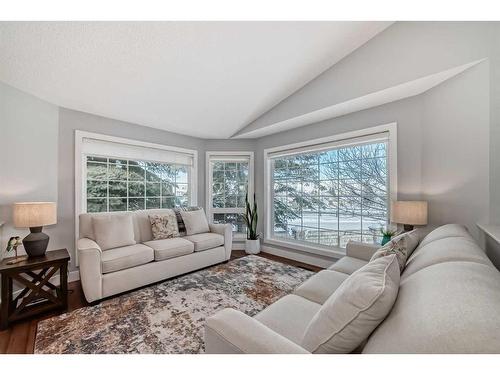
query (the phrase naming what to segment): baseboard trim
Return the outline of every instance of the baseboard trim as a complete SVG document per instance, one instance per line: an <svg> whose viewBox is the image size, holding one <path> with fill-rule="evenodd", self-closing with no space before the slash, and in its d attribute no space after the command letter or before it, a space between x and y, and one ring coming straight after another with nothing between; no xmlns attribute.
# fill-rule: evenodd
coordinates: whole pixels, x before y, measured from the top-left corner
<svg viewBox="0 0 500 375"><path fill-rule="evenodd" d="M280 248L268 245L263 245L261 249L262 252L267 253L285 258L312 265L324 268L327 268L340 258L328 257L316 255L310 253L306 253L291 249Z"/></svg>
<svg viewBox="0 0 500 375"><path fill-rule="evenodd" d="M244 242L238 241L240 242L233 242L232 246L232 250L244 250L245 248L245 242Z"/></svg>

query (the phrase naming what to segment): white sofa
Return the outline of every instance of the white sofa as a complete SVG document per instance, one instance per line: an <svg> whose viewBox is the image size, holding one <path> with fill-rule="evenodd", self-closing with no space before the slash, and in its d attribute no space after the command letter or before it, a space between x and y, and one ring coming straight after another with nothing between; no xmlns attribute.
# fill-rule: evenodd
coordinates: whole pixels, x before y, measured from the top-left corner
<svg viewBox="0 0 500 375"><path fill-rule="evenodd" d="M123 212L83 214L79 215L79 239L77 245L81 284L87 301L91 302L149 284L229 260L231 255L232 241L232 229L230 224L209 224L210 232L187 236L181 232L181 237L154 241L148 215L163 214L173 210L163 209L152 209L132 212ZM136 244L107 250L102 250L96 242L91 217L100 216L116 217L118 215L132 215L134 237Z"/></svg>
<svg viewBox="0 0 500 375"><path fill-rule="evenodd" d="M500 353L500 274L463 226L450 224L438 228L426 236L409 258L402 273L398 296L390 313L357 350L363 353ZM224 309L208 319L205 326L206 353L309 353L300 345L309 323L327 299L351 273L363 266L369 261L377 247L352 242L347 245L347 255L327 269L317 273L297 288L293 293L282 298L252 318L234 309Z"/></svg>

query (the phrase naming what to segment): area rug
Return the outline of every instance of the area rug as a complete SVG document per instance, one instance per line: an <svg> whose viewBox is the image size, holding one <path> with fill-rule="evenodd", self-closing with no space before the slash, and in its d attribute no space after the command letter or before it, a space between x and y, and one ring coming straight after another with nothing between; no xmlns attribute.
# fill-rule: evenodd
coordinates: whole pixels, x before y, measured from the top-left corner
<svg viewBox="0 0 500 375"><path fill-rule="evenodd" d="M204 353L203 328L206 318L227 307L234 308L251 316L256 314L281 297L289 293L298 285L311 276L313 272L256 256L248 256L176 278L104 301L98 305L86 307L38 322L34 353L60 353L67 354L90 353Z"/></svg>

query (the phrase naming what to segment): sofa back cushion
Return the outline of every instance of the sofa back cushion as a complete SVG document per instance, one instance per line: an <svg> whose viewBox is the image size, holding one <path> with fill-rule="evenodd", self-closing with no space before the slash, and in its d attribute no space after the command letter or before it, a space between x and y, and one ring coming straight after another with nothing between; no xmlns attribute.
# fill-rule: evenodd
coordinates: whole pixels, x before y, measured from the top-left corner
<svg viewBox="0 0 500 375"><path fill-rule="evenodd" d="M417 249L422 247L432 242L443 238L454 237L460 237L465 238L469 240L474 241L472 237L465 226L458 224L447 224L439 227L435 229L424 237L420 242L419 246Z"/></svg>
<svg viewBox="0 0 500 375"><path fill-rule="evenodd" d="M201 233L205 233L210 231L207 219L204 210L200 209L201 210L187 211L181 211L180 213L186 229L186 233L188 236Z"/></svg>
<svg viewBox="0 0 500 375"><path fill-rule="evenodd" d="M120 215L104 215L92 217L92 223L95 240L102 250L106 250L126 246L137 244L134 238L134 233L133 216L129 213L124 213Z"/></svg>
<svg viewBox="0 0 500 375"><path fill-rule="evenodd" d="M476 262L453 261L430 265L401 280L398 297L391 312L372 334L363 349L363 353L500 353L500 273L494 267Z"/></svg>
<svg viewBox="0 0 500 375"><path fill-rule="evenodd" d="M84 213L79 215L79 238L88 238L92 240L96 241L92 220L92 218L97 217L112 217L126 215L131 215L133 222L133 230L132 230L134 241L139 244L141 241L139 229L136 222L135 213L131 212L103 212L101 213Z"/></svg>
<svg viewBox="0 0 500 375"><path fill-rule="evenodd" d="M476 262L488 265L493 265L483 250L474 242L465 237L446 237L428 243L424 246L420 247L407 261L405 270L402 275L403 279L427 267L437 264L447 262L455 262L462 261Z"/></svg>
<svg viewBox="0 0 500 375"><path fill-rule="evenodd" d="M393 254L373 260L349 276L327 300L313 318L307 328L302 341L302 346L309 351L315 353L350 353L361 344L387 315L391 309L397 297L400 279L400 272L397 257Z"/></svg>

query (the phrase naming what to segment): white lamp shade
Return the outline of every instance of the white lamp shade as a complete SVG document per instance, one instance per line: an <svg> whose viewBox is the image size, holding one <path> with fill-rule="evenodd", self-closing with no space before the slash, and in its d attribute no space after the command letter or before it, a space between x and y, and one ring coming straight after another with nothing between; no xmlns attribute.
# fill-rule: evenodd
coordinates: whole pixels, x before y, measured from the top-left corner
<svg viewBox="0 0 500 375"><path fill-rule="evenodd" d="M18 228L24 228L37 227L55 224L57 223L57 212L56 203L52 202L21 202L19 203L14 203L13 208L13 212L14 226Z"/></svg>
<svg viewBox="0 0 500 375"><path fill-rule="evenodd" d="M428 207L428 203L425 201L393 201L391 208L391 221L396 223L412 225L427 225Z"/></svg>

